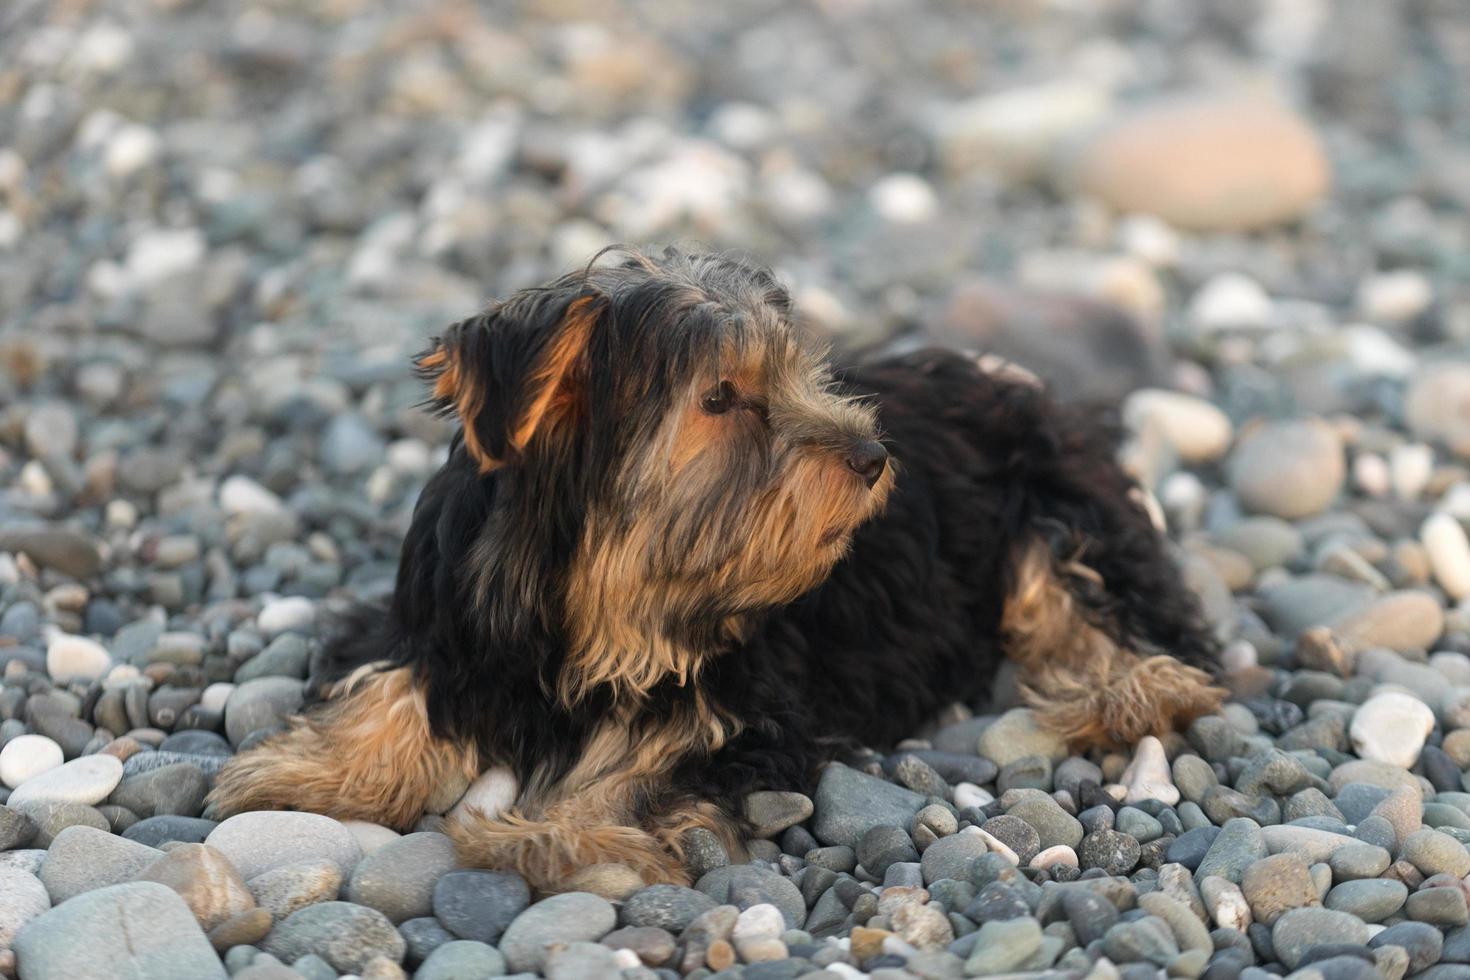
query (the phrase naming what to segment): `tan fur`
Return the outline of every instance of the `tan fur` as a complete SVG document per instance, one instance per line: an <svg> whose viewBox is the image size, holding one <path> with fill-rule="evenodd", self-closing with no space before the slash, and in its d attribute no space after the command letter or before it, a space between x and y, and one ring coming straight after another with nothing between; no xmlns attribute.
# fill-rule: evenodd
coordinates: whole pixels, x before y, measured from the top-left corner
<svg viewBox="0 0 1470 980"><path fill-rule="evenodd" d="M495 817L476 810L450 828L461 860L468 865L517 870L539 891L555 891L569 874L592 863L615 862L631 866L647 883L689 883L683 867L683 835L698 825L714 830L729 847L738 847L738 835L717 807L685 800L643 815L645 801L657 801L665 788L670 759L717 750L739 728L733 720L714 714L700 701L695 708L653 728L641 725L626 711L607 720L591 737L575 767L555 784L533 782L525 788L515 809Z"/></svg>
<svg viewBox="0 0 1470 980"><path fill-rule="evenodd" d="M1121 646L1086 615L1060 573L1049 550L1038 542L1021 559L1015 588L1007 600L1001 624L1009 656L1020 666L1022 694L1044 724L1076 747L1131 745L1146 734L1162 735L1218 708L1226 692L1211 685L1209 674L1167 656L1143 657ZM1102 582L1094 569L1073 561L1063 567L1070 576Z"/></svg>
<svg viewBox="0 0 1470 980"><path fill-rule="evenodd" d="M405 667L384 671L369 667L358 671L340 685L336 699L294 721L291 729L236 757L221 771L208 801L221 818L253 809L294 809L322 813L342 819L365 819L401 830L408 830L421 818L426 803L443 782L456 776L472 779L480 772L474 749L432 737L422 690Z"/></svg>

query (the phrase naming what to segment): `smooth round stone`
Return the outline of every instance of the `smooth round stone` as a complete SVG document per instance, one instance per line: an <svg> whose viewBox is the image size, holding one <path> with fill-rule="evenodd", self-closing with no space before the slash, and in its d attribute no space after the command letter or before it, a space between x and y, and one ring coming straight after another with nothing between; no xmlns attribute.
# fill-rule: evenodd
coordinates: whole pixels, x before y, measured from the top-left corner
<svg viewBox="0 0 1470 980"><path fill-rule="evenodd" d="M1031 862L1041 851L1040 836L1036 830L1018 817L1006 813L986 821L982 826L983 830L1006 845L1017 857L1020 863L1025 864Z"/></svg>
<svg viewBox="0 0 1470 980"><path fill-rule="evenodd" d="M1470 542L1462 525L1451 515L1440 511L1426 519L1420 530L1420 540L1424 547L1436 580L1451 598L1458 601L1470 596Z"/></svg>
<svg viewBox="0 0 1470 980"><path fill-rule="evenodd" d="M353 835L365 855L371 854L390 842L401 839L402 835L388 827L362 820L343 820L343 824Z"/></svg>
<svg viewBox="0 0 1470 980"><path fill-rule="evenodd" d="M240 814L223 821L205 841L228 858L247 880L267 871L305 860L327 858L337 864L344 878L349 876L361 858L361 850L355 838L340 822L322 815L302 812L257 811Z"/></svg>
<svg viewBox="0 0 1470 980"><path fill-rule="evenodd" d="M1137 840L1124 833L1114 830L1100 830L1084 837L1077 851L1080 865L1083 869L1098 868L1110 875L1126 875L1136 867L1140 856L1140 846Z"/></svg>
<svg viewBox="0 0 1470 980"><path fill-rule="evenodd" d="M228 742L220 735L212 731L194 730L176 731L167 736L156 749L161 752L171 752L186 755L212 755L228 757L234 754Z"/></svg>
<svg viewBox="0 0 1470 980"><path fill-rule="evenodd" d="M800 793L769 791L759 791L749 794L744 801L744 815L753 827L752 834L758 838L773 838L788 828L807 820L815 810L811 799Z"/></svg>
<svg viewBox="0 0 1470 980"><path fill-rule="evenodd" d="M182 844L169 851L138 874L136 880L155 881L166 885L182 896L203 929L211 930L237 915L254 909L256 905L253 896L235 868L216 851L203 844Z"/></svg>
<svg viewBox="0 0 1470 980"><path fill-rule="evenodd" d="M534 972L545 966L547 945L552 943L595 942L614 929L617 923L617 914L612 905L600 897L584 893L571 892L552 896L529 907L512 921L501 937L498 946L511 970L517 972Z"/></svg>
<svg viewBox="0 0 1470 980"><path fill-rule="evenodd" d="M1407 951L1409 962L1409 972L1416 974L1440 960L1445 943L1445 937L1439 930L1425 923L1401 922L1384 929L1369 940L1369 947L1375 949L1385 946L1399 946Z"/></svg>
<svg viewBox="0 0 1470 980"><path fill-rule="evenodd" d="M802 928L805 923L806 906L799 890L791 880L775 871L755 865L721 867L710 871L696 882L695 888L712 899L717 904L733 905L741 909L762 902L775 905L785 916L788 928ZM662 925L658 922L635 922L625 918L625 925ZM685 896L684 908L693 908L692 902Z"/></svg>
<svg viewBox="0 0 1470 980"><path fill-rule="evenodd" d="M433 916L406 920L397 927L407 943L404 965L411 968L425 961L431 953L441 945L455 940L455 936L448 932Z"/></svg>
<svg viewBox="0 0 1470 980"><path fill-rule="evenodd" d="M719 903L706 892L670 884L659 884L643 888L629 897L622 907L620 920L626 926L661 928L678 935L696 918Z"/></svg>
<svg viewBox="0 0 1470 980"><path fill-rule="evenodd" d="M226 980L226 970L183 899L167 886L154 882L131 882L98 889L78 896L37 917L20 930L14 947L27 980L72 980L83 977L147 977L151 980Z"/></svg>
<svg viewBox="0 0 1470 980"><path fill-rule="evenodd" d="M37 831L35 821L21 811L0 804L0 852L24 847L32 841Z"/></svg>
<svg viewBox="0 0 1470 980"><path fill-rule="evenodd" d="M507 971L506 959L497 949L484 943L466 940L455 940L443 944L433 950L414 974L414 980L463 980L503 976Z"/></svg>
<svg viewBox="0 0 1470 980"><path fill-rule="evenodd" d="M1356 843L1335 848L1327 859L1335 880L1341 882L1376 878L1388 868L1392 860L1389 852L1382 847L1364 843Z"/></svg>
<svg viewBox="0 0 1470 980"><path fill-rule="evenodd" d="M123 774L123 763L113 756L99 754L79 758L31 777L12 792L7 802L12 808L31 803L74 803L94 805L105 800L121 781Z"/></svg>
<svg viewBox="0 0 1470 980"><path fill-rule="evenodd" d="M307 906L295 912L274 927L261 945L261 949L288 963L308 954L316 954L342 973L361 973L374 958L381 956L397 963L402 961L406 948L404 939L387 919L376 910L346 902L330 901Z"/></svg>
<svg viewBox="0 0 1470 980"><path fill-rule="evenodd" d="M247 736L258 730L282 723L287 717L302 708L304 683L298 679L278 677L264 677L237 685L227 701L225 709L225 732L231 744L238 747Z"/></svg>
<svg viewBox="0 0 1470 980"><path fill-rule="evenodd" d="M185 843L202 843L219 823L215 821L201 818L173 815L147 817L130 826L122 833L125 838L153 847L159 847L170 840Z"/></svg>
<svg viewBox="0 0 1470 980"><path fill-rule="evenodd" d="M941 879L968 880L970 867L975 859L990 851L981 835L961 832L936 841L925 850L920 861L924 883L928 884Z"/></svg>
<svg viewBox="0 0 1470 980"><path fill-rule="evenodd" d="M1462 887L1431 887L1421 889L1409 895L1405 908L1405 914L1411 919L1439 926L1463 926L1470 918L1466 897Z"/></svg>
<svg viewBox="0 0 1470 980"><path fill-rule="evenodd" d="M530 889L520 876L510 873L476 870L450 871L439 877L432 890L431 905L433 914L448 931L457 937L495 944L509 924L530 905Z"/></svg>
<svg viewBox="0 0 1470 980"><path fill-rule="evenodd" d="M1380 922L1397 912L1402 908L1408 896L1408 889L1402 882L1390 879L1363 879L1344 882L1335 886L1328 894L1324 904L1327 908L1348 913L1370 923Z"/></svg>
<svg viewBox="0 0 1470 980"><path fill-rule="evenodd" d="M0 781L9 788L14 789L33 777L62 765L64 761L63 750L55 741L42 735L22 734L5 743L0 752Z"/></svg>
<svg viewBox="0 0 1470 980"><path fill-rule="evenodd" d="M307 631L313 626L316 616L315 604L309 599L298 596L291 596L272 600L266 603L257 617L257 628L268 638L273 638L280 634L290 631Z"/></svg>
<svg viewBox="0 0 1470 980"><path fill-rule="evenodd" d="M1362 705L1353 716L1349 731L1354 750L1361 758L1384 762L1406 769L1411 768L1418 759L1426 738L1436 725L1433 711L1419 699L1397 692L1386 692L1374 696Z"/></svg>
<svg viewBox="0 0 1470 980"><path fill-rule="evenodd" d="M1429 649L1444 631L1445 615L1438 599L1422 591L1406 590L1387 594L1368 604L1343 613L1327 624L1342 641L1360 648L1384 647L1397 652Z"/></svg>
<svg viewBox="0 0 1470 980"><path fill-rule="evenodd" d="M1338 943L1365 944L1369 937L1368 925L1348 913L1322 908L1297 908L1284 913L1271 929L1271 943L1277 956L1288 968L1295 969L1309 950L1314 946Z"/></svg>
<svg viewBox="0 0 1470 980"><path fill-rule="evenodd" d="M56 905L75 896L94 889L131 880L140 872L162 856L158 850L89 826L70 826L58 833L48 849L39 875Z"/></svg>
<svg viewBox="0 0 1470 980"><path fill-rule="evenodd" d="M324 859L310 859L285 865L249 878L247 884L260 907L267 909L277 920L284 919L303 907L337 898L342 881L341 869L335 861Z"/></svg>
<svg viewBox="0 0 1470 980"><path fill-rule="evenodd" d="M1199 397L1163 389L1141 389L1130 394L1123 404L1123 421L1133 433L1141 433L1152 429L1160 434L1183 462L1193 464L1210 462L1220 458L1228 450L1233 437L1233 427L1228 416L1216 406Z"/></svg>
<svg viewBox="0 0 1470 980"><path fill-rule="evenodd" d="M433 913L435 888L440 877L457 866L454 845L447 836L437 833L415 833L390 842L359 861L348 882L344 896L346 900L378 910L395 923Z"/></svg>
<svg viewBox="0 0 1470 980"><path fill-rule="evenodd" d="M1245 818L1232 818L1222 827L1207 850L1196 871L1196 881L1203 880L1206 876L1217 875L1238 884L1245 870L1256 861L1266 857L1268 853L1266 841L1260 827L1252 820Z"/></svg>
<svg viewBox="0 0 1470 980"><path fill-rule="evenodd" d="M1153 736L1146 736L1139 741L1132 760L1119 779L1126 788L1125 803L1136 804L1146 800L1156 800L1172 806L1180 801L1180 791L1171 780L1171 768L1160 740Z"/></svg>
<svg viewBox="0 0 1470 980"><path fill-rule="evenodd" d="M1404 398L1404 418L1411 432L1420 440L1443 443L1453 453L1463 459L1470 458L1470 365L1458 361L1427 365L1410 379Z"/></svg>
<svg viewBox="0 0 1470 980"><path fill-rule="evenodd" d="M1340 491L1347 475L1342 440L1332 427L1317 418L1293 421L1270 422L1245 436L1231 457L1229 470L1230 486L1246 511L1294 520L1313 515L1327 509Z"/></svg>
<svg viewBox="0 0 1470 980"><path fill-rule="evenodd" d="M72 826L85 826L104 831L112 829L109 820L97 808L83 804L60 802L31 802L14 807L35 823L35 833L30 845L39 848L47 848L62 830Z"/></svg>
<svg viewBox="0 0 1470 980"><path fill-rule="evenodd" d="M45 887L35 875L20 869L0 866L0 950L8 949L22 926L51 908L51 901Z"/></svg>
<svg viewBox="0 0 1470 980"><path fill-rule="evenodd" d="M1461 879L1470 873L1470 853L1459 841L1445 833L1430 828L1412 833L1404 840L1400 850L1400 858L1407 860L1426 876L1444 873Z"/></svg>
<svg viewBox="0 0 1470 980"><path fill-rule="evenodd" d="M1015 708L1006 712L983 731L978 740L978 754L1002 767L1030 756L1041 756L1056 764L1069 756L1065 741L1054 732L1044 728L1038 723L1034 712L1027 708Z"/></svg>
<svg viewBox="0 0 1470 980"><path fill-rule="evenodd" d="M909 827L914 816L928 801L920 794L838 763L833 763L824 768L814 798L813 834L822 844L855 847L874 826L885 825Z"/></svg>
<svg viewBox="0 0 1470 980"><path fill-rule="evenodd" d="M48 644L46 658L47 672L56 683L60 684L75 681L93 681L105 674L112 665L112 659L105 647L95 641L85 637L58 633Z"/></svg>
<svg viewBox="0 0 1470 980"><path fill-rule="evenodd" d="M1084 837L1083 827L1077 819L1066 812L1053 800L1048 797L1037 797L1022 800L1009 808L1007 813L1024 821L1037 832L1040 845L1043 849L1061 844L1077 850Z"/></svg>
<svg viewBox="0 0 1470 980"><path fill-rule="evenodd" d="M187 763L178 763L140 774L126 777L111 794L108 802L127 808L142 817L165 815L197 816L202 809L208 788L207 776L200 769Z"/></svg>

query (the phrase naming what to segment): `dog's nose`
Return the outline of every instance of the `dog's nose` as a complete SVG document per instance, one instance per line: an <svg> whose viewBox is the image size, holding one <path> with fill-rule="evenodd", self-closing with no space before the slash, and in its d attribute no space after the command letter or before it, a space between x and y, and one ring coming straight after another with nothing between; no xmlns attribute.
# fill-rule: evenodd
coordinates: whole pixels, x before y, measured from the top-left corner
<svg viewBox="0 0 1470 980"><path fill-rule="evenodd" d="M854 445L847 458L847 466L864 479L869 488L873 487L883 474L889 455L886 449L877 441L865 441Z"/></svg>

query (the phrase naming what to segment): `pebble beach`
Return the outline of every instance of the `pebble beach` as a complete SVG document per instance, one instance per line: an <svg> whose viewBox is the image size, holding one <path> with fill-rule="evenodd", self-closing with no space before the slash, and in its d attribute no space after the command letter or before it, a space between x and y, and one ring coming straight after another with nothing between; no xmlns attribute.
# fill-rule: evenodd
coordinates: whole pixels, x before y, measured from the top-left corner
<svg viewBox="0 0 1470 980"><path fill-rule="evenodd" d="M28 980L404 980L542 976L556 980L956 980L966 976L1048 980L1468 980L1470 960L1470 101L1470 11L1455 1L1008 0L1004 3L518 0L506 3L77 0L0 8L0 977ZM336 613L391 592L398 548L420 488L445 458L452 428L425 411L410 359L433 334L497 297L582 266L605 244L696 241L772 264L813 332L842 350L939 342L996 354L1037 373L1063 398L1115 407L1133 471L1221 643L1226 705L1182 732L1083 757L1037 726L1004 673L987 703L951 706L910 739L828 767L810 794L774 785L747 798L748 855L696 839L690 886L646 885L619 864L588 867L548 898L511 873L459 867L444 828L468 805L504 805L516 792L508 772L445 787L412 833L301 812L255 812L215 821L203 801L218 770L300 710L311 665Z"/></svg>

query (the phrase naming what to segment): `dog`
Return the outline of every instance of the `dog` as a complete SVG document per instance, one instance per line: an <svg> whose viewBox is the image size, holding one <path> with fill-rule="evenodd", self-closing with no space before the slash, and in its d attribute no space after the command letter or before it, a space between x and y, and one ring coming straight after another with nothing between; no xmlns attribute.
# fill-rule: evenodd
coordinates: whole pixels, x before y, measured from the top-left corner
<svg viewBox="0 0 1470 980"><path fill-rule="evenodd" d="M422 491L404 544L391 605L354 612L319 664L321 698L287 729L236 757L220 774L209 801L218 817L253 809L301 809L411 829L432 804L495 765L511 769L519 795L504 813L474 811L447 824L465 864L518 871L539 891L553 891L580 867L611 861L631 867L647 882L687 883L688 832L703 827L737 855L747 834L740 803L755 788L806 789L829 759L910 736L947 704L982 697L1008 657L1039 720L1077 747L1128 745L1146 734L1162 734L1218 707L1215 642L1115 454L1117 436L1092 414L1057 404L1036 386L949 351L921 351L835 371L794 325L791 298L769 271L723 255L624 249L618 259L522 292L450 328L416 361L437 409L461 423L447 461Z"/></svg>

